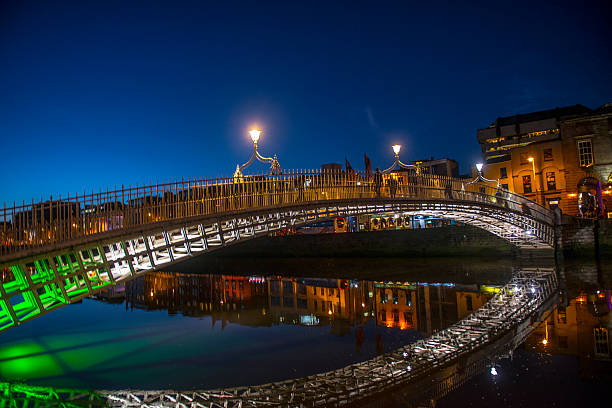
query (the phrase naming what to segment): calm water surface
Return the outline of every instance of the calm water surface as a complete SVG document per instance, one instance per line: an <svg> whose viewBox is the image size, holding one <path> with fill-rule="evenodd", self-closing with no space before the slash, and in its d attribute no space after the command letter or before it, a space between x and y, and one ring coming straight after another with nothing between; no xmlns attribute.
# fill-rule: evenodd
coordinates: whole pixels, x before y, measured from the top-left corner
<svg viewBox="0 0 612 408"><path fill-rule="evenodd" d="M258 260L212 260L195 269L152 273L94 298L58 310L0 335L0 374L4 380L23 380L30 384L101 389L133 388L150 389L170 388L187 389L266 383L326 371L367 359L425 337L454 323L482 305L509 278L513 267L521 267L507 262L488 263L462 259L448 260L360 259ZM598 401L601 385L610 382L610 281L599 266L580 263L562 269L562 303L516 354L514 360L500 360L496 378L485 372L439 402L440 406L530 406L536 400L545 406L566 406L581 395L582 401ZM564 384L563 391L542 393L539 385Z"/></svg>

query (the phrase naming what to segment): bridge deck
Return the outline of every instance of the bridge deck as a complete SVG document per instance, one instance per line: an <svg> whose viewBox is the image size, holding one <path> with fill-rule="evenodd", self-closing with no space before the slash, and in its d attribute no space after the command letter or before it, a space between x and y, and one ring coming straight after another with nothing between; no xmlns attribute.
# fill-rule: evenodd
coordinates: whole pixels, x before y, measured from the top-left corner
<svg viewBox="0 0 612 408"><path fill-rule="evenodd" d="M140 276L149 271L167 267L186 258L285 228L291 228L332 218L389 212L409 214L431 214L454 219L483 228L521 247L553 247L554 229L549 211L516 195L496 196L497 190L475 184L467 185L463 181L433 176L412 176L401 182L394 189L373 187L369 181L336 174L304 174L268 177L249 181L226 180L225 184L194 183L190 181L175 187L171 196L164 187L148 188L147 196L142 192L114 202L118 191L110 193L86 213L59 212L59 218L46 220L45 215L53 216L54 212L41 207L42 218L37 219L38 208L12 213L13 227L3 232L4 236L30 240L17 246L5 246L5 254L0 257L0 331L13 327L120 282ZM41 240L38 234L50 225L55 234ZM76 199L74 206L79 207L81 202Z"/></svg>

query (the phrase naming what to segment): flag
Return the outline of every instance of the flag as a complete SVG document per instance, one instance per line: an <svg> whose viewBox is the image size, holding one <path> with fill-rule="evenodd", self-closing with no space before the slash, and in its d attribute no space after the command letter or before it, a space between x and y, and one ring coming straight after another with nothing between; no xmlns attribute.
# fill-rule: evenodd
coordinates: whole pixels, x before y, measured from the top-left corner
<svg viewBox="0 0 612 408"><path fill-rule="evenodd" d="M350 174L354 173L354 171L347 159L345 157L345 162L346 172Z"/></svg>
<svg viewBox="0 0 612 408"><path fill-rule="evenodd" d="M366 176L369 177L371 176L372 170L371 161L369 157L364 153L365 168Z"/></svg>

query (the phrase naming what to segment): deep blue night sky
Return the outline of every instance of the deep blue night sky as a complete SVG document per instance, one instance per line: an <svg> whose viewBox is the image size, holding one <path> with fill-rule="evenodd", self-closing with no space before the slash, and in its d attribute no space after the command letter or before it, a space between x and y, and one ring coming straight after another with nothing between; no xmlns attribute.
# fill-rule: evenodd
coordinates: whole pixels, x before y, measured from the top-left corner
<svg viewBox="0 0 612 408"><path fill-rule="evenodd" d="M480 155L475 129L485 127L500 116L580 103L593 108L612 101L610 10L605 2L575 6L485 2L471 9L437 2L436 7L379 1L325 2L267 2L107 1L4 1L0 5L0 132L3 172L0 187L0 203L67 193L174 178L229 174L250 156L251 146L246 130L256 122L264 131L260 145L263 154L277 154L283 168L318 168L321 163L350 161L356 169L363 169L363 154L367 151L375 166L385 167L392 162L391 143L401 142L404 162L431 156L458 159L464 174Z"/></svg>

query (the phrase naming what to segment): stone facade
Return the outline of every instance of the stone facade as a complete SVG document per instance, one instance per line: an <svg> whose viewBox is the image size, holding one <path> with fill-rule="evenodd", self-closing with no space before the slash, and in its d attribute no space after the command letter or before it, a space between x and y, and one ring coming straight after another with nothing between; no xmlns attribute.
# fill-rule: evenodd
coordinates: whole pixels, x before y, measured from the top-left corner
<svg viewBox="0 0 612 408"><path fill-rule="evenodd" d="M595 110L580 105L500 118L488 127L477 131L477 137L482 149L485 165L483 169L484 178L498 180L502 188L521 194L549 208L559 207L565 214L590 217L612 217L612 134L612 104L607 104ZM597 202L595 211L589 211L584 202ZM599 191L593 186L598 181L601 187ZM580 208L578 200L585 200Z"/></svg>

